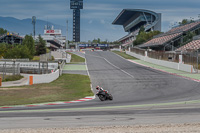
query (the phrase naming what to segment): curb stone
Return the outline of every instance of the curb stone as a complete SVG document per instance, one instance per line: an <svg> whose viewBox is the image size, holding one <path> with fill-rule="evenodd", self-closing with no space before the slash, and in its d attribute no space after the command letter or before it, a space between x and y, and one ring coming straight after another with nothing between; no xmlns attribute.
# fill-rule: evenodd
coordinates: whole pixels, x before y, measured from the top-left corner
<svg viewBox="0 0 200 133"><path fill-rule="evenodd" d="M12 106L4 106L0 107L0 109L6 109L18 107L34 107L43 106L58 105L65 104L76 103L89 101L95 99L95 96L90 96L92 97L87 97L80 99L72 101L60 102L51 102L47 103L35 104L24 105Z"/></svg>

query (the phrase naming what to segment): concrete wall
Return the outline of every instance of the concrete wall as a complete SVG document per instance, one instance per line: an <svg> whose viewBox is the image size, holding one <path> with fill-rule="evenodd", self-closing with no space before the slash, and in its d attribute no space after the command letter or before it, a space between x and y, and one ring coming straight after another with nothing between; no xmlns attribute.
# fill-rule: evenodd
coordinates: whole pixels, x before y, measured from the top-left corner
<svg viewBox="0 0 200 133"><path fill-rule="evenodd" d="M146 56L139 55L129 51L126 51L127 54L137 58L144 61L154 64L162 66L171 68L187 72L191 73L195 73L195 71L192 65L185 64L181 63L170 62L170 61L159 60L151 58L150 58Z"/></svg>
<svg viewBox="0 0 200 133"><path fill-rule="evenodd" d="M111 51L121 51L121 49L119 49L113 48L115 49L111 49Z"/></svg>
<svg viewBox="0 0 200 133"><path fill-rule="evenodd" d="M40 75L36 74L38 75L34 74L28 75L26 73L26 76L29 76L27 77L32 76L33 76L33 84L48 83L49 83L55 80L59 77L59 70L56 70L56 71L49 74L44 74ZM29 83L29 80L28 81Z"/></svg>
<svg viewBox="0 0 200 133"><path fill-rule="evenodd" d="M70 63L71 61L71 54L67 54L66 63Z"/></svg>
<svg viewBox="0 0 200 133"><path fill-rule="evenodd" d="M145 60L145 56L140 55L132 52L126 51L126 54L130 55L141 60Z"/></svg>
<svg viewBox="0 0 200 133"><path fill-rule="evenodd" d="M66 53L65 51L52 51L51 53L53 57L54 55L54 57L56 61L63 60L67 63L70 63L71 59L71 55Z"/></svg>

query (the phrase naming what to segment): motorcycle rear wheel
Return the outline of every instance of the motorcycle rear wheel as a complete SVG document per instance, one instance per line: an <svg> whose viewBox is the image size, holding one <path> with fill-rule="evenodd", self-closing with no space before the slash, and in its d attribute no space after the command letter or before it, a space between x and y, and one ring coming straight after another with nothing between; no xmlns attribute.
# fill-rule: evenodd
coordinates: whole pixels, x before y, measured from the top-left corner
<svg viewBox="0 0 200 133"><path fill-rule="evenodd" d="M102 101L105 101L106 99L106 97L102 95L99 95L99 99Z"/></svg>

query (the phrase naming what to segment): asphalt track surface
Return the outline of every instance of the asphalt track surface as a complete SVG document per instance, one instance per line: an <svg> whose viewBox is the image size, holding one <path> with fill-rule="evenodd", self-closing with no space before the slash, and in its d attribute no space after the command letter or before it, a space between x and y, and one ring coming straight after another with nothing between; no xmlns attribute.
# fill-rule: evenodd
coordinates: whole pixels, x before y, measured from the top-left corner
<svg viewBox="0 0 200 133"><path fill-rule="evenodd" d="M10 109L0 109L0 129L19 128L57 127L70 127L116 125L146 124L169 123L178 123L199 122L200 116L200 83L172 75L146 67L135 64L128 61L111 52L103 51L86 51L86 55L80 54L86 58L88 69L93 88L98 85L109 91L113 95L114 99L113 101L106 101L102 102L97 98L93 100L85 102L61 105L57 105L37 107L31 107L20 108L18 107ZM94 94L97 91L93 90Z"/></svg>

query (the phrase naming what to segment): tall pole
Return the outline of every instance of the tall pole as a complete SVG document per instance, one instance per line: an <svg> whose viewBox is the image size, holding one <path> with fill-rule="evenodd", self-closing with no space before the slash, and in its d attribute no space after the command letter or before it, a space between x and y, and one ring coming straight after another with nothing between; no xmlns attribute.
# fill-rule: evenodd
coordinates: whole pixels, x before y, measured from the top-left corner
<svg viewBox="0 0 200 133"><path fill-rule="evenodd" d="M33 30L34 38L35 40L35 30L36 18L34 15L32 18Z"/></svg>
<svg viewBox="0 0 200 133"><path fill-rule="evenodd" d="M66 27L67 25L66 30L66 49L70 48L69 47L68 40L68 19L66 22Z"/></svg>

